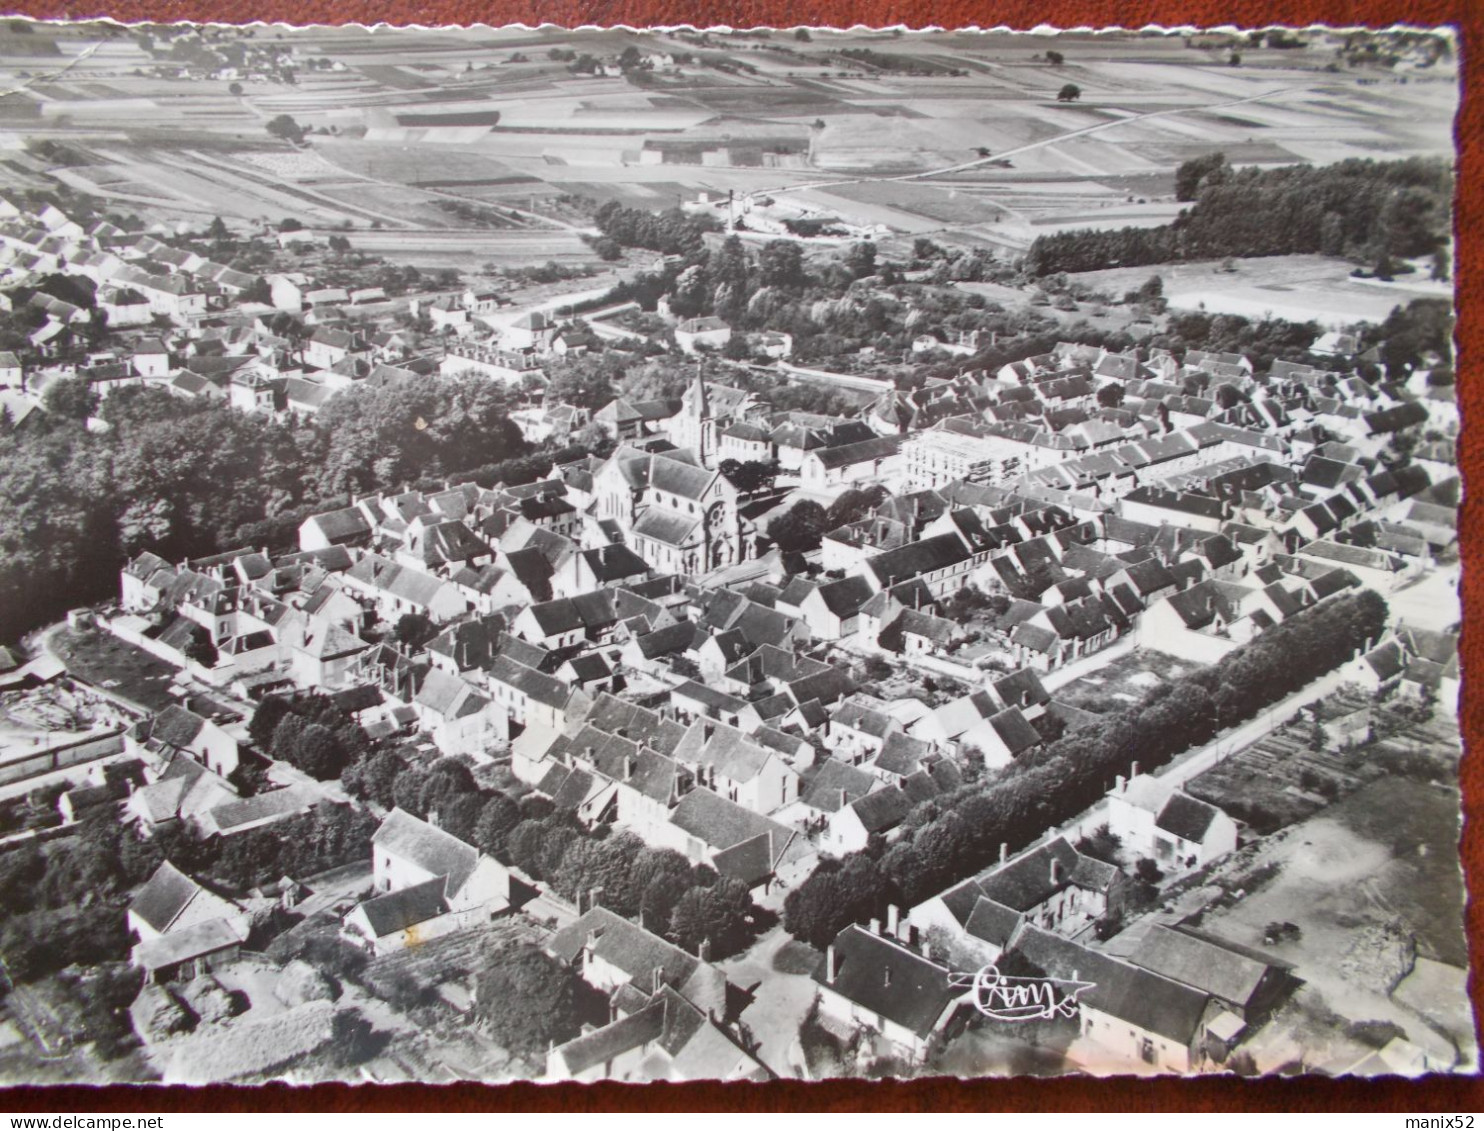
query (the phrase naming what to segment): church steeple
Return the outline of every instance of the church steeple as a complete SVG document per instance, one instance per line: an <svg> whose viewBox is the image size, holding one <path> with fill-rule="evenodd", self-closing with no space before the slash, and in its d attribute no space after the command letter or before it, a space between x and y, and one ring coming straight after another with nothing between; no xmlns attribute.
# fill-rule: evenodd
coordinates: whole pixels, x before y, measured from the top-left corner
<svg viewBox="0 0 1484 1131"><path fill-rule="evenodd" d="M698 359L695 379L693 386L693 395L691 403L691 413L697 420L706 420L710 418L708 397L702 369L702 362Z"/></svg>
<svg viewBox="0 0 1484 1131"><path fill-rule="evenodd" d="M709 466L710 452L708 448L712 424L706 385L704 380L701 362L698 358L696 374L689 406L689 415L695 423L695 436L696 456L701 466Z"/></svg>

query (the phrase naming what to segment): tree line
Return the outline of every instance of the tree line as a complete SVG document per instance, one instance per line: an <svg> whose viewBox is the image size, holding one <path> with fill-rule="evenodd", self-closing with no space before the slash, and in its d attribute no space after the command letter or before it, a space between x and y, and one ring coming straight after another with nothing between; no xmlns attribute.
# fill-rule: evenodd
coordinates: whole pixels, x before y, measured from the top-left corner
<svg viewBox="0 0 1484 1131"><path fill-rule="evenodd" d="M995 863L1003 843L1014 852L1102 797L1118 774L1126 774L1136 761L1142 771L1156 770L1184 751L1207 742L1350 659L1358 649L1380 636L1386 622L1387 605L1373 590L1342 594L1298 613L1212 665L1151 689L1140 703L1102 717L1095 725L1080 727L956 793L920 805L908 818L903 836L889 846L880 840L838 862L827 862L785 899L783 926L797 937L820 947L851 922L882 913L889 902L912 906Z"/></svg>
<svg viewBox="0 0 1484 1131"><path fill-rule="evenodd" d="M173 560L211 555L269 534L291 543L296 522L286 529L281 517L347 504L351 496L499 466L531 452L509 415L504 390L483 378L467 376L374 387L365 383L340 392L316 418L279 420L239 411L217 401L184 401L156 387L121 388L103 402L81 378L60 378L44 394L45 409L17 428L0 416L0 639L9 639L56 618L69 607L102 599L115 590L119 565L143 548ZM95 433L85 423L96 414L109 430Z"/></svg>
<svg viewBox="0 0 1484 1131"><path fill-rule="evenodd" d="M1316 253L1370 262L1432 254L1447 245L1450 235L1453 175L1442 160L1417 158L1385 162L1355 158L1324 167L1298 166L1233 169L1219 154L1187 162L1176 173L1177 196L1193 203L1170 224L1149 229L1077 230L1039 236L1027 251L1023 268L1031 277L1191 260Z"/></svg>
<svg viewBox="0 0 1484 1131"><path fill-rule="evenodd" d="M592 899L694 953L703 940L709 940L714 957L741 949L753 938L756 912L746 885L695 864L671 849L649 847L631 833L610 831L605 825L589 832L566 810L557 810L547 798L529 794L518 801L503 791L479 786L465 762L445 756L424 769L402 758L394 749L384 748L364 754L341 775L342 783L353 796L389 809L395 806L424 819L435 820L443 830L550 887L573 904Z"/></svg>

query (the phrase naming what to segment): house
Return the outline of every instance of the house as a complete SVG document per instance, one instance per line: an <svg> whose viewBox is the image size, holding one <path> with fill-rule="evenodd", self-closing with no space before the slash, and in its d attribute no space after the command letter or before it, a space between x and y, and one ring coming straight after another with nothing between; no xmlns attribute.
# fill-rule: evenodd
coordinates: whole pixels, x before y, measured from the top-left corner
<svg viewBox="0 0 1484 1131"><path fill-rule="evenodd" d="M866 848L872 836L887 836L905 820L916 802L912 795L899 785L889 785L842 804L836 811L828 814L825 828L820 838L821 847L832 854L843 855Z"/></svg>
<svg viewBox="0 0 1484 1131"><path fill-rule="evenodd" d="M573 968L591 987L613 996L630 987L649 995L667 987L701 1010L724 1016L727 1009L727 978L721 970L704 958L693 955L603 906L595 906L552 935L545 948L550 955Z"/></svg>
<svg viewBox="0 0 1484 1131"><path fill-rule="evenodd" d="M622 1013L609 1023L553 1048L547 1054L547 1080L646 1082L650 1081L737 1080L766 1081L775 1074L718 1021L716 1014L700 1009L668 986L662 986L632 1012ZM644 1000L644 991L636 989L632 992Z"/></svg>
<svg viewBox="0 0 1484 1131"><path fill-rule="evenodd" d="M505 737L513 739L528 728L544 728L557 733L566 727L570 711L574 718L591 700L583 691L571 688L563 681L522 664L508 654L502 654L488 667L487 678L491 696L496 706L496 718L505 717Z"/></svg>
<svg viewBox="0 0 1484 1131"><path fill-rule="evenodd" d="M1290 963L1189 927L1153 924L1127 959L1133 964L1206 993L1241 1020L1245 1029L1265 1019L1297 984Z"/></svg>
<svg viewBox="0 0 1484 1131"><path fill-rule="evenodd" d="M893 1052L916 1064L924 1059L932 1036L943 1030L966 993L955 985L949 969L932 961L895 938L855 925L846 927L827 948L826 955L812 976L819 994L821 1021L847 1037L860 1027L882 1038Z"/></svg>
<svg viewBox="0 0 1484 1131"><path fill-rule="evenodd" d="M710 350L719 350L731 340L732 330L728 324L719 318L711 316L686 320L675 328L675 338L677 346L686 354L694 354L703 349Z"/></svg>
<svg viewBox="0 0 1484 1131"><path fill-rule="evenodd" d="M757 813L766 814L790 804L799 798L800 775L780 753L752 739L737 728L706 719L694 721L672 753L674 760L691 770L697 783Z"/></svg>
<svg viewBox="0 0 1484 1131"><path fill-rule="evenodd" d="M188 756L213 773L224 778L236 770L239 764L239 748L237 740L215 723L198 715L179 705L172 704L154 717L136 724L126 735L126 749L157 763L179 753Z"/></svg>
<svg viewBox="0 0 1484 1131"><path fill-rule="evenodd" d="M126 912L126 925L142 941L155 939L214 920L226 920L240 930L239 941L247 936L247 913L235 902L212 892L179 870L167 860L160 865L151 877L133 896Z"/></svg>
<svg viewBox="0 0 1484 1131"><path fill-rule="evenodd" d="M766 888L785 865L799 863L809 852L801 834L707 789L693 789L683 796L670 815L670 826L664 846L675 848L696 863L707 863L722 875L742 880L750 888Z"/></svg>
<svg viewBox="0 0 1484 1131"><path fill-rule="evenodd" d="M808 625L812 637L821 640L837 640L855 634L859 628L861 609L876 593L867 577L849 576L811 589L799 602L800 614Z"/></svg>
<svg viewBox="0 0 1484 1131"><path fill-rule="evenodd" d="M1091 1046L1080 1053L1090 1066L1106 1070L1109 1058L1145 1070L1182 1073L1198 1070L1208 1062L1207 1042L1208 1028L1225 1011L1209 994L1136 965L1113 958L1034 925L1025 926L1011 949L1048 976L1083 983L1087 988L1076 997L1079 1036Z"/></svg>
<svg viewBox="0 0 1484 1131"><path fill-rule="evenodd" d="M1033 925L1072 936L1094 922L1119 912L1123 896L1123 879L1119 868L1078 852L1064 837L1056 837L1011 858L1003 845L999 863L912 908L908 916L913 926L924 932L938 927L954 938L964 938L977 904L984 898L994 906L981 913L981 921L991 911L1004 923L998 936L979 936L1005 950L1021 925Z"/></svg>
<svg viewBox="0 0 1484 1131"><path fill-rule="evenodd" d="M1165 872L1201 867L1237 849L1237 825L1223 810L1192 797L1163 779L1137 773L1126 781L1120 776L1108 799L1108 823L1110 831L1119 838L1130 857L1151 857Z"/></svg>
<svg viewBox="0 0 1484 1131"><path fill-rule="evenodd" d="M322 550L331 546L358 545L369 542L374 533L374 528L360 507L348 507L311 516L301 523L299 530L299 546L302 551Z"/></svg>
<svg viewBox="0 0 1484 1131"><path fill-rule="evenodd" d="M357 906L344 920L342 934L378 956L495 918L510 907L510 874L503 865L429 822L396 808L388 815L372 838L373 887L377 894Z"/></svg>
<svg viewBox="0 0 1484 1131"><path fill-rule="evenodd" d="M250 923L247 913L235 902L210 891L166 860L134 895L125 914L128 928L139 940L131 952L131 962L144 970L151 981L160 982L189 977L235 955L248 936Z"/></svg>

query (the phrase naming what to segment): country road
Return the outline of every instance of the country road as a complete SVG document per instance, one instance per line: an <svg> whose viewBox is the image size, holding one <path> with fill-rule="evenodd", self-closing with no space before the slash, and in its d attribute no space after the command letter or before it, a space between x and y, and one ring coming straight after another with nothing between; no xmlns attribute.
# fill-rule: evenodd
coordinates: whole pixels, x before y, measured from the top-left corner
<svg viewBox="0 0 1484 1131"><path fill-rule="evenodd" d="M991 164L1030 151L1149 119L1237 106L1265 99L1308 87L1284 87L1237 99L1142 113L1069 131L1044 139L1001 151L990 156L925 171L883 176L861 176L754 190L755 195L779 195L783 193L867 183L906 182L945 175Z"/></svg>

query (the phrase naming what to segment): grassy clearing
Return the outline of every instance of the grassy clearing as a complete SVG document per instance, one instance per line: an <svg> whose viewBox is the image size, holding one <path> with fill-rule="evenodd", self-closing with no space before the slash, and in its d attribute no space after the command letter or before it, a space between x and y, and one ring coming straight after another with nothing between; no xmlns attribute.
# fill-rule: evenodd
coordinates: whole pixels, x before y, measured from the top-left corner
<svg viewBox="0 0 1484 1131"><path fill-rule="evenodd" d="M53 636L53 647L71 675L85 683L123 696L151 711L161 711L175 702L168 689L178 673L173 667L107 633L89 630L77 631L63 628Z"/></svg>

